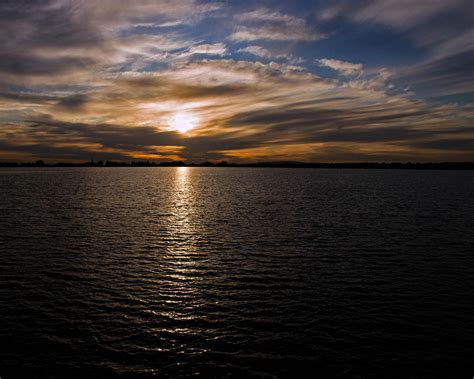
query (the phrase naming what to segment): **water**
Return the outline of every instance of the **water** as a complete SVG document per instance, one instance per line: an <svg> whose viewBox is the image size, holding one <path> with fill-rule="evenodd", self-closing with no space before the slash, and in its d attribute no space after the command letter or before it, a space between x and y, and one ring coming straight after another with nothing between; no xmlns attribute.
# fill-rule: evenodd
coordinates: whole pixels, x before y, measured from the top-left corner
<svg viewBox="0 0 474 379"><path fill-rule="evenodd" d="M428 376L471 377L474 372L474 305L471 297L474 289L473 172L363 170L206 168L58 168L50 169L0 169L0 377L184 377L198 375L205 377L372 376Z"/></svg>

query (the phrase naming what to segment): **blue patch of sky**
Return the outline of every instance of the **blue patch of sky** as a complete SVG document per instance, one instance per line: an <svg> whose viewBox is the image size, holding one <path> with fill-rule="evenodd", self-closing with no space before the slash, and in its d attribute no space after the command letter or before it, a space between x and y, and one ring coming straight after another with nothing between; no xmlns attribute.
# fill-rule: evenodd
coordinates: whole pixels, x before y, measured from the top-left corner
<svg viewBox="0 0 474 379"><path fill-rule="evenodd" d="M426 99L433 103L443 104L448 103L455 103L464 105L469 104L473 104L474 102L474 92L469 92L461 94L457 94L440 96L433 95L433 92L431 92L431 95L427 95Z"/></svg>
<svg viewBox="0 0 474 379"><path fill-rule="evenodd" d="M428 55L428 51L420 48L414 45L410 38L403 34L395 32L386 28L372 24L358 25L338 20L338 22L325 25L322 31L327 34L327 38L315 42L301 48L301 54L304 58L311 59L329 58L342 60L354 63L361 63L369 67L398 67L414 63L424 58Z"/></svg>

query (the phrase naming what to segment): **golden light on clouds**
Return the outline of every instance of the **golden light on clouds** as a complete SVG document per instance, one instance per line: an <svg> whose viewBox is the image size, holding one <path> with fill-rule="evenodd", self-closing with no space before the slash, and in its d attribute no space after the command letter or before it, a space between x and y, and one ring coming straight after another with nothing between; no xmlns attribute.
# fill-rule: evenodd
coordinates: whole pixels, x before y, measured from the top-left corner
<svg viewBox="0 0 474 379"><path fill-rule="evenodd" d="M102 160L182 160L187 162L281 160L318 161L391 161L472 160L474 104L468 96L472 91L472 70L468 63L472 48L464 39L471 40L467 23L452 24L452 32L438 31L438 49L431 56L416 51L422 36L417 36L412 47L405 46L406 40L389 42L409 52L401 68L382 51L378 54L349 54L336 39L334 49L315 47L321 43L330 44L337 33L322 34L319 23L330 22L327 14L317 22L292 11L293 6L268 8L247 4L229 6L226 2L150 0L132 2L108 0L79 2L47 0L29 3L28 7L12 2L0 7L2 52L0 64L0 159L64 161L85 161L92 156ZM387 20L377 13L367 17L373 9L370 1L362 16L345 15L357 24L362 18L386 26ZM407 33L405 11L401 10L399 24L390 20L389 25ZM452 7L453 2L447 1L431 10L437 14ZM430 36L426 47L436 39L430 26L421 34ZM370 44L363 32L362 51ZM209 34L214 22L219 32ZM410 21L417 19L410 9ZM445 35L453 36L450 46ZM337 7L337 12L345 12L344 7ZM425 10L417 16L424 20ZM22 25L22 33L18 34L18 25Z"/></svg>

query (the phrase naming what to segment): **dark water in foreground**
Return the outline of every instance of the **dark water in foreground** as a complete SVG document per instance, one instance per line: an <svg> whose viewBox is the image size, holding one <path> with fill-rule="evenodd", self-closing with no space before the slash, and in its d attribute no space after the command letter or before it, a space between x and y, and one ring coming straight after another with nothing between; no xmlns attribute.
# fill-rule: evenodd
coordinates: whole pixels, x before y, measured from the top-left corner
<svg viewBox="0 0 474 379"><path fill-rule="evenodd" d="M294 169L196 168L80 168L71 169L0 169L0 374L1 378L32 377L167 377L200 375L208 377L366 376L472 377L474 373L474 238L472 232L474 217L474 172Z"/></svg>

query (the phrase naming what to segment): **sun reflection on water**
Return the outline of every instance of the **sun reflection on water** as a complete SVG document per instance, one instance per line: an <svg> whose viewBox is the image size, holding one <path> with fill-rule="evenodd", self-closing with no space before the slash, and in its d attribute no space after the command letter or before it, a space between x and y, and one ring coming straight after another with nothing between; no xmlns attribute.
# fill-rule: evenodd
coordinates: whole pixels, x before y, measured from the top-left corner
<svg viewBox="0 0 474 379"><path fill-rule="evenodd" d="M173 197L172 201L174 208L173 212L176 216L174 228L177 234L174 238L185 237L183 242L187 243L191 239L192 239L194 228L191 222L193 204L194 199L190 174L188 167L180 167L175 169L174 178L174 190L172 195Z"/></svg>
<svg viewBox="0 0 474 379"><path fill-rule="evenodd" d="M173 263L173 272L169 277L179 283L185 282L188 283L196 279L193 274L196 262L193 258L194 254L198 254L195 244L197 237L196 225L197 223L195 211L196 209L196 198L193 190L192 177L189 167L179 167L174 170L174 187L170 194L171 198L172 212L174 216L170 223L170 229L169 244L167 250L167 254L169 258Z"/></svg>
<svg viewBox="0 0 474 379"><path fill-rule="evenodd" d="M152 332L157 334L170 333L177 335L198 335L202 333L201 327L184 327L179 323L199 321L199 311L205 304L205 299L202 294L201 268L204 253L199 250L196 242L199 238L199 226L196 201L197 197L194 191L193 176L190 168L184 167L170 168L170 185L167 192L167 199L171 217L167 221L167 234L163 237L167 241L164 252L160 257L161 267L161 276L159 291L162 297L161 308L157 317L177 322L176 327L153 328ZM173 346L173 350L190 351L191 347L185 344L178 346Z"/></svg>

